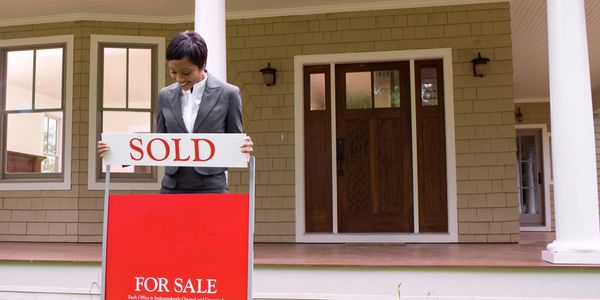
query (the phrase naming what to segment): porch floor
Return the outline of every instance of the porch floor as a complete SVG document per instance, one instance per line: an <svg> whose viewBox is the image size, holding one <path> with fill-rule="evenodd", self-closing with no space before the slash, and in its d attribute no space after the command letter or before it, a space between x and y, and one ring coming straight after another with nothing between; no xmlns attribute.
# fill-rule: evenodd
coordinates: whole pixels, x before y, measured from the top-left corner
<svg viewBox="0 0 600 300"><path fill-rule="evenodd" d="M520 244L269 244L259 243L255 244L255 266L331 266L432 268L430 267L483 268L594 268L600 269L600 265L554 265L541 260L541 252L554 238L554 233L523 232ZM99 263L101 259L101 244L51 243L0 242L0 261L57 262L80 262Z"/></svg>

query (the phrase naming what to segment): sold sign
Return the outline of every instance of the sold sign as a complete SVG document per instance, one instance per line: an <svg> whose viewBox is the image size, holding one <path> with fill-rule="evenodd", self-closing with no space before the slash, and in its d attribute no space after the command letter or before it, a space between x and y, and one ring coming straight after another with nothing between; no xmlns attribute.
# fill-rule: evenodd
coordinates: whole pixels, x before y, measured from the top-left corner
<svg viewBox="0 0 600 300"><path fill-rule="evenodd" d="M240 146L244 143L244 134L150 134L138 133L134 134L128 133L102 133L102 140L108 144L110 149L104 156L104 163L111 165L149 165L174 166L221 167L236 167L245 168L247 164L247 155L241 152Z"/></svg>

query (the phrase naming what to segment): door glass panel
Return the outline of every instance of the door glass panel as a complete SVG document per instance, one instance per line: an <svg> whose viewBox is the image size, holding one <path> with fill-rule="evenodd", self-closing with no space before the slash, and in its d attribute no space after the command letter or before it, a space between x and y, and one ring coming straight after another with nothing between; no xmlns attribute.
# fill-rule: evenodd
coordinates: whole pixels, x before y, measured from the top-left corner
<svg viewBox="0 0 600 300"><path fill-rule="evenodd" d="M422 106L438 106L438 97L437 90L438 92L437 74L437 70L434 68L422 68L420 76L421 76L421 96Z"/></svg>
<svg viewBox="0 0 600 300"><path fill-rule="evenodd" d="M60 109L62 106L62 102L63 62L63 48L54 48L52 49L42 49L36 51L35 84L35 109Z"/></svg>
<svg viewBox="0 0 600 300"><path fill-rule="evenodd" d="M32 109L33 67L33 60L34 50L27 50L25 51L13 51L7 52L7 59L6 80L7 84L6 89L6 110L19 110Z"/></svg>
<svg viewBox="0 0 600 300"><path fill-rule="evenodd" d="M538 171L536 165L537 161L536 152L536 145L535 136L518 136L517 139L519 165L519 172L520 178L519 182L520 186L520 206L522 214L536 214L540 211L537 205L537 199L536 195Z"/></svg>
<svg viewBox="0 0 600 300"><path fill-rule="evenodd" d="M310 111L322 110L326 110L326 103L325 80L325 73L317 73L313 74L310 74Z"/></svg>
<svg viewBox="0 0 600 300"><path fill-rule="evenodd" d="M126 99L127 69L127 51L123 48L104 48L103 83L103 108L126 108Z"/></svg>
<svg viewBox="0 0 600 300"><path fill-rule="evenodd" d="M345 74L346 92L346 109L363 109L372 108L372 101L371 97L372 93L371 80L371 72L349 72Z"/></svg>
<svg viewBox="0 0 600 300"><path fill-rule="evenodd" d="M129 82L135 84L129 84L128 97L129 95L129 108L134 108L147 109L151 108L152 76L152 54L151 49L129 49L129 67L128 78Z"/></svg>
<svg viewBox="0 0 600 300"><path fill-rule="evenodd" d="M374 97L375 108L383 108L400 107L400 95L399 74L399 70L390 70L388 71L377 71L373 72L374 80L374 89L373 93Z"/></svg>

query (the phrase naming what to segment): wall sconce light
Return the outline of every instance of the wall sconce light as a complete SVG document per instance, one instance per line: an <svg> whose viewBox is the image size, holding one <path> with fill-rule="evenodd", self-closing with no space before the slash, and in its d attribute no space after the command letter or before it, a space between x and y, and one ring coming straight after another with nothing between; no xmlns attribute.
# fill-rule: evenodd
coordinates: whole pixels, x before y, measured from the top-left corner
<svg viewBox="0 0 600 300"><path fill-rule="evenodd" d="M276 81L276 75L277 69L271 67L270 63L269 61L266 68L263 68L259 71L261 72L263 76L263 80L266 85L269 86L275 85Z"/></svg>
<svg viewBox="0 0 600 300"><path fill-rule="evenodd" d="M479 51L478 56L478 57L471 60L471 61L473 65L473 75L477 77L484 77L485 74L486 76L487 67L487 63L488 63L490 59L481 56L481 54Z"/></svg>
<svg viewBox="0 0 600 300"><path fill-rule="evenodd" d="M523 120L523 115L520 109L520 106L519 108L518 106L517 111L515 114L515 120L518 122L522 122Z"/></svg>

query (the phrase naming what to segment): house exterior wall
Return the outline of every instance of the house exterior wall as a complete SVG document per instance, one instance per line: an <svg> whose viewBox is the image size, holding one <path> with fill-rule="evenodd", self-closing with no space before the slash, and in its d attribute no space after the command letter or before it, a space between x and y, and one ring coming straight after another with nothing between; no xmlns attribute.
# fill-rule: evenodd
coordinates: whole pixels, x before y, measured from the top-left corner
<svg viewBox="0 0 600 300"><path fill-rule="evenodd" d="M88 190L87 181L89 86L90 34L164 36L167 42L176 32L192 28L192 24L171 25L138 23L85 21L59 23L0 27L0 39L15 39L48 36L67 35L74 35L73 110L72 130L73 134L72 151L71 189L62 191L53 190L17 191L0 191L0 241L72 242L100 242L102 233L103 207L104 192L100 190ZM130 193L133 191L115 191L119 193Z"/></svg>
<svg viewBox="0 0 600 300"><path fill-rule="evenodd" d="M388 10L231 20L227 20L227 35L228 81L240 87L243 99L245 131L254 139L257 160L256 213L255 238L256 242L295 242L295 202L294 153L294 101L293 59L297 55L343 53L438 48L453 48L453 69L458 201L459 242L519 242L519 218L517 198L510 12L508 3L486 4ZM0 191L0 241L27 241L97 242L101 240L103 192L87 190L88 99L90 34L162 36L168 41L176 32L193 28L191 23L173 25L117 22L79 21L74 22L6 27L0 29L0 39L67 34L75 34L75 58L72 189L68 191ZM472 60L479 52L490 59L488 75L482 78L472 76ZM232 192L246 191L247 172L231 171L229 176ZM268 62L277 69L277 85L266 87L259 72ZM172 82L166 73L167 83Z"/></svg>
<svg viewBox="0 0 600 300"><path fill-rule="evenodd" d="M542 102L538 103L521 103L515 104L515 112L519 107L524 118L521 122L517 122L517 124L545 124L547 127L547 131L551 133L550 110L550 106L549 102Z"/></svg>

